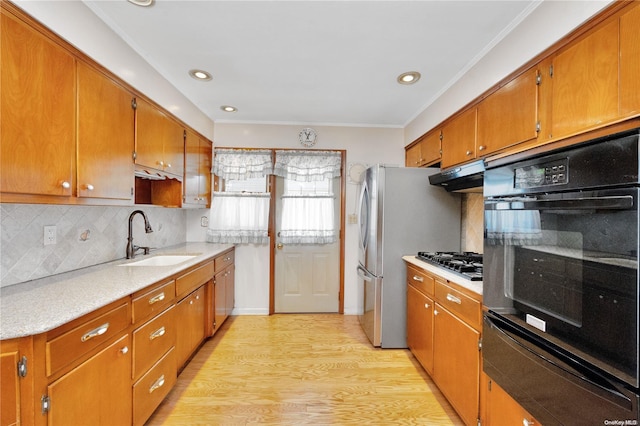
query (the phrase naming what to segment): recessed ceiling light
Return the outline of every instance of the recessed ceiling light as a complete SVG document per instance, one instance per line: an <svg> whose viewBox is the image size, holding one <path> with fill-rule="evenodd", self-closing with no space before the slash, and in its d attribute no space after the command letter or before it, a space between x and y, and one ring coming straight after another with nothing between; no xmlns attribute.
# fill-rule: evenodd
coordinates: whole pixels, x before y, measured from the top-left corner
<svg viewBox="0 0 640 426"><path fill-rule="evenodd" d="M397 77L397 82L404 85L408 85L416 83L419 79L420 79L421 75L419 72L415 71L410 71L412 72L406 72Z"/></svg>
<svg viewBox="0 0 640 426"><path fill-rule="evenodd" d="M220 107L220 109L226 112L237 112L237 108L232 106L226 105L224 105Z"/></svg>
<svg viewBox="0 0 640 426"><path fill-rule="evenodd" d="M189 71L189 75L194 78L201 81L207 81L212 79L212 78L211 74L205 71L196 69L193 69Z"/></svg>
<svg viewBox="0 0 640 426"><path fill-rule="evenodd" d="M138 6L147 7L151 6L153 5L155 0L128 0L129 2Z"/></svg>

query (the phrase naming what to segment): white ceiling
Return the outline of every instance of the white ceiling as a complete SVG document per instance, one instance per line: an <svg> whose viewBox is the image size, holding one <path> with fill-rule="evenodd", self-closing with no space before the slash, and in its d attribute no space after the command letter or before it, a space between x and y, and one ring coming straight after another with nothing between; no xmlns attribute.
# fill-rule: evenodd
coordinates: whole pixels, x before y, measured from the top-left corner
<svg viewBox="0 0 640 426"><path fill-rule="evenodd" d="M539 4L539 0L499 1L216 1L156 0L152 7L145 8L123 1L104 1L84 0L90 9L212 120L219 122L301 123L403 127L458 79ZM397 76L406 71L419 71L423 77L411 87L396 83ZM193 68L207 70L214 78L206 82L196 81L187 74ZM232 105L239 109L234 114L220 111L220 105Z"/></svg>

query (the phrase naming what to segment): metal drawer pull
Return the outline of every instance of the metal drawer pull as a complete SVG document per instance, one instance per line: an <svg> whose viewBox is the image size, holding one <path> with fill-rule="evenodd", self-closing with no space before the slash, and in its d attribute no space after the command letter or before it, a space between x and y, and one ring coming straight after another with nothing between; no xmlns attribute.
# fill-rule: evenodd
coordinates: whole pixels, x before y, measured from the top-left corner
<svg viewBox="0 0 640 426"><path fill-rule="evenodd" d="M151 305L155 303L159 302L165 299L165 295L164 292L161 293L149 299L149 304Z"/></svg>
<svg viewBox="0 0 640 426"><path fill-rule="evenodd" d="M423 282L424 280L424 278L416 275L414 275L413 278L414 281Z"/></svg>
<svg viewBox="0 0 640 426"><path fill-rule="evenodd" d="M427 310L430 306L428 303L425 303L424 306Z"/></svg>
<svg viewBox="0 0 640 426"><path fill-rule="evenodd" d="M81 341L85 342L95 337L102 335L106 333L109 327L109 323L106 323L88 332L82 336Z"/></svg>
<svg viewBox="0 0 640 426"><path fill-rule="evenodd" d="M125 346L119 351L123 354L124 354L128 353L129 349L127 346Z"/></svg>
<svg viewBox="0 0 640 426"><path fill-rule="evenodd" d="M165 327L163 326L149 335L149 340L153 340L164 335L166 332Z"/></svg>
<svg viewBox="0 0 640 426"><path fill-rule="evenodd" d="M458 304L461 304L461 299L453 295L449 294L448 293L446 299L451 302Z"/></svg>
<svg viewBox="0 0 640 426"><path fill-rule="evenodd" d="M157 389L163 386L165 382L165 378L164 375L161 375L152 385L149 389L149 393L151 393L155 391Z"/></svg>

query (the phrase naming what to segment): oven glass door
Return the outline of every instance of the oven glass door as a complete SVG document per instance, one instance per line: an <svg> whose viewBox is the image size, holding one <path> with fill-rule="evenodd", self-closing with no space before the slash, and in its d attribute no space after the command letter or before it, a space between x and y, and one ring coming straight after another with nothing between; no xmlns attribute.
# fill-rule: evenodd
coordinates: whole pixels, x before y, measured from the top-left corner
<svg viewBox="0 0 640 426"><path fill-rule="evenodd" d="M485 305L512 318L528 329L576 354L604 371L622 379L638 388L638 192L638 188L586 191L485 199L484 296Z"/></svg>

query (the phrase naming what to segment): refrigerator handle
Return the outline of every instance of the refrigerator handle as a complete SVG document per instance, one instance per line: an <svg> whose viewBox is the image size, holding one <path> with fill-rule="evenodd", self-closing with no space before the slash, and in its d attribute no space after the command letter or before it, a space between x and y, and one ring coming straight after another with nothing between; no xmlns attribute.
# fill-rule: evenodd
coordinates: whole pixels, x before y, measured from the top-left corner
<svg viewBox="0 0 640 426"><path fill-rule="evenodd" d="M358 276L365 280L365 281L370 282L372 281L372 278L366 275L366 270L360 266L357 267L358 275Z"/></svg>

